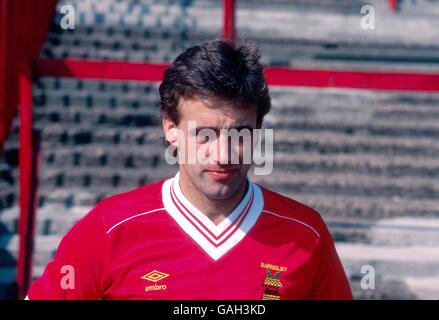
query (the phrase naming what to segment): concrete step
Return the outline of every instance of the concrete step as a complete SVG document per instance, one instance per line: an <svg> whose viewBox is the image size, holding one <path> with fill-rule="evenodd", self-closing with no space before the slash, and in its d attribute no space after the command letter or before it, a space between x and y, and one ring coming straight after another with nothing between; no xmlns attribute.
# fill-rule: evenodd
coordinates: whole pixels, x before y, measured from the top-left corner
<svg viewBox="0 0 439 320"><path fill-rule="evenodd" d="M387 248L389 247L342 244L336 244L337 250L342 261L345 269L350 279L350 283L356 298L361 299L436 299L439 295L439 287L435 285L439 275L437 266L439 262L437 246L423 246L397 247ZM365 289L361 288L361 280L365 273L362 269L364 266L373 267L375 278L375 289ZM400 289L395 291L395 286Z"/></svg>
<svg viewBox="0 0 439 320"><path fill-rule="evenodd" d="M289 117L294 115L300 119L322 119L335 120L335 119L348 121L353 120L369 120L373 119L386 120L401 120L405 121L409 120L416 121L431 120L439 118L439 108L422 101L422 97L419 97L419 101L405 104L394 101L381 101L372 97L370 98L375 100L369 105L359 97L351 97L347 94L343 97L339 97L338 100L342 100L349 99L358 101L353 101L347 105L341 102L335 105L327 101L326 95L321 96L321 99L314 101L303 101L291 99L289 103L280 99L276 100L276 94L272 93L273 101L272 99L273 107L266 119L272 118L276 119L283 115Z"/></svg>
<svg viewBox="0 0 439 320"><path fill-rule="evenodd" d="M126 93L116 91L123 89L112 86L100 91L92 88L80 89L73 88L57 89L44 89L34 93L34 102L37 108L35 109L36 115L40 112L59 111L67 112L71 109L79 111L93 111L93 109L98 109L98 111L116 112L120 110L143 110L147 111L154 110L158 110L157 106L158 98L158 91L155 90L150 93L140 93L132 92Z"/></svg>
<svg viewBox="0 0 439 320"><path fill-rule="evenodd" d="M35 234L36 236L57 235L61 236L65 235L69 229L93 207L91 206L83 206L77 205L70 208L60 204L50 204L36 208L36 215ZM3 226L6 232L12 235L14 234L18 234L19 210L18 206L13 207L3 211L0 216L0 222Z"/></svg>
<svg viewBox="0 0 439 320"><path fill-rule="evenodd" d="M357 223L354 227L364 227L368 229L367 234L370 240L369 244L361 243L336 242L336 248L348 276L356 298L365 299L414 299L436 299L439 295L439 286L436 285L439 274L438 264L439 260L439 251L437 247L439 232L439 218L421 218L410 216L412 217L379 220L373 226L363 222ZM370 275L371 267L375 278L375 289L361 289L361 280L366 274ZM338 227L336 220L327 222L332 232ZM368 271L362 270L367 265Z"/></svg>
<svg viewBox="0 0 439 320"><path fill-rule="evenodd" d="M333 120L314 118L302 119L293 115L291 116L280 116L276 119L274 116L270 116L264 124L267 128L276 128L276 130L287 129L293 132L296 130L301 131L335 132L348 133L351 135L358 133L375 137L424 137L439 138L439 121L435 120L424 120L414 124L412 120L399 120L396 124L394 120L366 119L345 121L345 119Z"/></svg>
<svg viewBox="0 0 439 320"><path fill-rule="evenodd" d="M439 198L439 182L428 177L407 177L403 176L390 179L387 177L356 174L354 173L334 173L330 174L322 173L305 174L300 172L287 172L275 170L269 175L257 177L257 181L263 184L274 187L281 188L290 192L330 194L342 194L347 197L352 196L366 196L397 197L411 199L428 199L432 200Z"/></svg>
<svg viewBox="0 0 439 320"><path fill-rule="evenodd" d="M409 199L398 197L376 196L372 197L363 195L352 195L347 197L340 193L338 194L297 192L293 192L275 187L273 189L279 192L308 205L316 210L326 217L340 217L344 219L351 217L360 218L375 221L378 219L398 217L414 216L421 217L439 217L439 212L437 199Z"/></svg>
<svg viewBox="0 0 439 320"><path fill-rule="evenodd" d="M101 186L116 187L135 187L148 184L158 180L157 179L168 173L172 168L166 165L153 167L151 166L149 170L145 168L131 168L123 167L118 169L110 167L72 167L66 172L65 168L51 168L43 167L41 173L39 180L40 186L51 187L82 187L93 186L97 187Z"/></svg>
<svg viewBox="0 0 439 320"><path fill-rule="evenodd" d="M315 41L319 40L323 41L329 39L337 43L345 43L368 44L372 46L378 44L397 44L422 46L437 45L433 40L437 32L437 16L430 16L426 14L407 13L401 14L392 14L384 1L376 0L367 2L375 8L375 18L381 25L371 32L361 29L360 20L362 16L359 10L356 14L349 15L321 10L321 11L288 10L283 7L274 7L270 10L260 10L257 4L246 10L239 10L237 16L237 25L239 30L250 38L260 36L281 39L290 39L303 38ZM435 4L429 4L429 8L435 8Z"/></svg>
<svg viewBox="0 0 439 320"><path fill-rule="evenodd" d="M378 175L387 177L416 176L433 178L439 175L439 160L435 158L431 158L419 159L418 157L409 155L397 156L390 156L383 154L379 154L372 157L365 157L360 154L346 154L342 153L328 154L322 154L315 152L311 152L303 154L275 152L273 158L275 170L286 172L291 172L312 173L319 172L328 174L345 172L350 173L374 175Z"/></svg>
<svg viewBox="0 0 439 320"><path fill-rule="evenodd" d="M354 135L348 132L337 132L327 131L311 132L296 130L293 135L290 129L278 129L274 131L274 150L278 152L300 153L315 152L322 154L361 154L365 156L386 155L390 157L405 156L409 155L430 158L436 158L439 154L439 147L437 143L437 139L426 136L421 137L393 136L382 136L378 138L368 135L358 133Z"/></svg>
<svg viewBox="0 0 439 320"><path fill-rule="evenodd" d="M326 223L335 241L341 245L342 243L351 245L356 244L370 246L376 246L388 248L397 248L402 249L410 247L434 247L439 241L439 221L438 217L419 217L412 215L412 216L378 219L374 221L353 216L344 218L340 217L329 217L325 218ZM345 238L337 238L337 235L343 235ZM350 234L358 236L350 238ZM363 238L359 238L360 234Z"/></svg>
<svg viewBox="0 0 439 320"><path fill-rule="evenodd" d="M110 147L116 145L144 145L152 142L158 144L162 141L160 138L164 136L162 127L157 125L135 128L137 127L117 127L109 128L105 126L74 126L68 127L60 125L53 125L45 128L42 132L43 149L46 145L53 146L58 146L61 144L65 146L70 145L86 145L90 144L97 145L102 145L106 144Z"/></svg>
<svg viewBox="0 0 439 320"><path fill-rule="evenodd" d="M59 235L48 235L44 236L40 236L35 238L34 256L34 275L39 276L48 262L53 258L56 252L59 243L61 239ZM9 265L7 266L0 266L0 283L10 283L15 281L16 273L16 265ZM12 235L9 240L3 248L3 250L7 250L16 262L18 255L19 243L19 239L18 235ZM0 236L0 240L4 237Z"/></svg>
<svg viewBox="0 0 439 320"><path fill-rule="evenodd" d="M266 117L283 115L288 116L296 115L304 118L320 120L345 120L346 122L363 120L365 121L374 119L379 120L420 120L414 123L421 124L421 120L434 120L438 112L439 95L436 93L422 93L386 92L366 90L324 88L286 88L271 86L270 91L272 98L273 109ZM430 114L432 118L425 117Z"/></svg>
<svg viewBox="0 0 439 320"><path fill-rule="evenodd" d="M428 263L432 265L439 263L439 251L437 246L421 246L399 247L392 247L372 246L357 244L337 244L337 250L342 259L346 260L350 259L355 260L369 260L373 261L377 260L382 261L389 261L403 263ZM437 275L438 273L438 268L433 268L432 272Z"/></svg>
<svg viewBox="0 0 439 320"><path fill-rule="evenodd" d="M56 95L60 93L68 94L80 98L90 92L95 97L103 99L106 97L108 98L108 93L111 93L110 97L122 94L124 96L142 96L142 98L146 98L156 95L156 90L160 84L154 83L112 81L93 79L65 78L45 77L41 77L33 80L33 95L37 97L41 95L51 94Z"/></svg>
<svg viewBox="0 0 439 320"><path fill-rule="evenodd" d="M68 126L81 124L82 125L104 125L107 127L117 127L121 126L130 127L145 127L159 124L159 114L158 110L144 110L143 108L139 110L123 110L123 108L119 108L111 112L97 111L94 110L80 111L72 109L64 110L50 108L53 110L47 110L41 111L37 109L34 113L34 118L39 127L45 127L54 124L62 124Z"/></svg>
<svg viewBox="0 0 439 320"><path fill-rule="evenodd" d="M71 166L76 167L98 167L127 168L152 168L163 165L165 161L164 156L165 146L160 144L148 144L141 148L133 148L132 146L122 145L116 148L110 148L107 146L91 144L93 145L74 146L64 147L53 149L43 150L44 165L51 168L64 169Z"/></svg>

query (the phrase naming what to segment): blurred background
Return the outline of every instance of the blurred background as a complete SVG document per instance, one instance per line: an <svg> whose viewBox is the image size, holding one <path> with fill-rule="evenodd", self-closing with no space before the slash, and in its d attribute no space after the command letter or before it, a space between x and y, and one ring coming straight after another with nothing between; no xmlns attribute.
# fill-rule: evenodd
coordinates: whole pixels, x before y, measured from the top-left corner
<svg viewBox="0 0 439 320"><path fill-rule="evenodd" d="M14 1L1 0L0 14L0 109L2 136L0 152L0 299L15 299L23 282L17 276L20 247L34 247L33 260L22 253L22 261L32 261L31 278L38 277L54 254L61 238L79 218L104 197L169 177L177 171L165 163L158 112L158 81L130 81L77 76L91 71L86 67L50 63L61 60L167 64L188 47L208 40L225 36L257 41L267 67L316 72L308 79L284 79L269 86L274 108L266 117L264 128L274 128L275 148L274 170L271 175L253 177L261 184L304 203L319 211L330 229L356 299L439 299L439 0L390 1L382 0L280 0L264 1L164 0L99 0L41 1L37 9L28 2L13 15L6 14ZM32 68L11 70L14 57L7 48L16 35L10 20L20 18L20 14L45 16L40 24L33 25L25 18L20 20L23 37L40 38L23 59ZM373 266L375 273L375 289L363 289L360 284L364 265ZM65 30L61 26L65 4L74 7L75 28ZM364 4L373 6L374 29L362 29L361 20L367 14L361 11ZM328 71L342 74L342 82L319 81ZM32 118L33 131L22 130L24 136L33 136L32 144L19 137L20 125L29 127L29 114ZM32 101L24 99L31 84ZM20 244L20 229L28 236ZM28 193L19 192L21 179ZM232 8L236 14L226 17L225 12ZM104 71L93 65L97 74L105 75ZM21 153L26 144L32 154ZM20 165L28 171L20 176ZM27 40L18 43L29 47ZM35 211L34 227L31 215Z"/></svg>

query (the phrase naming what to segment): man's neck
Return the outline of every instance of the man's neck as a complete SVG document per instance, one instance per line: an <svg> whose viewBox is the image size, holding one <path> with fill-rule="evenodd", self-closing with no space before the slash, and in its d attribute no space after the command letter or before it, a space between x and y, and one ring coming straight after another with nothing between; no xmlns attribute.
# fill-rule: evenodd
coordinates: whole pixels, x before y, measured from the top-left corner
<svg viewBox="0 0 439 320"><path fill-rule="evenodd" d="M210 199L196 189L196 188L184 174L180 176L179 186L184 196L200 211L204 214L216 225L220 224L233 210L242 200L248 187L247 184L247 178L235 193L231 197L224 199Z"/></svg>

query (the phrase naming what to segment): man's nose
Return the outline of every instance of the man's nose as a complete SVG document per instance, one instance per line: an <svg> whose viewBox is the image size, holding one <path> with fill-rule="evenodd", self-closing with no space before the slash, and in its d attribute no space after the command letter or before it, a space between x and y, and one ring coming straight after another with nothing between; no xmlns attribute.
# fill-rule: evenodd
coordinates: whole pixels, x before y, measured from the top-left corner
<svg viewBox="0 0 439 320"><path fill-rule="evenodd" d="M224 164L239 164L240 160L239 159L239 145L234 146L234 140L227 134L220 134L219 136L213 144L214 148L212 156L213 156L214 163L226 165Z"/></svg>
<svg viewBox="0 0 439 320"><path fill-rule="evenodd" d="M229 140L227 135L223 134L219 134L218 137L213 145L214 145L213 155L214 159L213 159L215 163L222 164L228 164L230 160L230 144L228 140Z"/></svg>

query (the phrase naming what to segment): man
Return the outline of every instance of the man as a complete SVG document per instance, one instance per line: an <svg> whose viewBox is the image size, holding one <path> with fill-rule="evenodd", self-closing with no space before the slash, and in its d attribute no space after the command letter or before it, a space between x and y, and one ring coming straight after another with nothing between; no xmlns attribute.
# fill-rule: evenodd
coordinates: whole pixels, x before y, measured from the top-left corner
<svg viewBox="0 0 439 320"><path fill-rule="evenodd" d="M232 146L222 132L234 129L238 132L260 128L265 115L270 110L271 102L259 55L255 46L249 43L238 47L224 41L216 40L187 49L166 71L160 89L163 128L167 142L177 150L179 158L179 171L175 177L111 197L101 202L74 226L61 241L55 258L47 266L42 276L33 283L27 296L32 299L352 299L350 288L330 235L320 215L312 209L260 186L250 180L247 176L251 164L242 162L246 148L240 144ZM196 162L189 161L191 154L188 150L190 143L195 143ZM209 140L199 132L207 129L215 134ZM233 155L238 156L238 161L231 161Z"/></svg>

